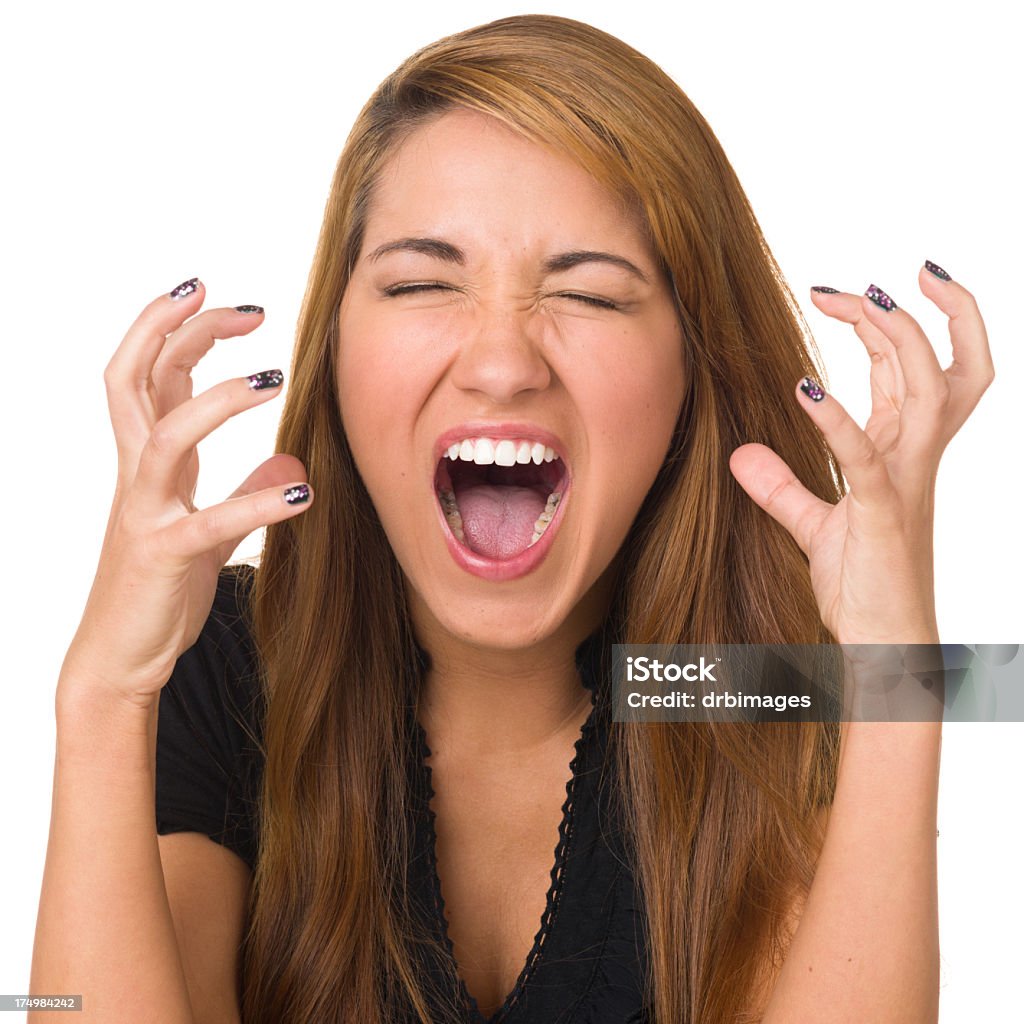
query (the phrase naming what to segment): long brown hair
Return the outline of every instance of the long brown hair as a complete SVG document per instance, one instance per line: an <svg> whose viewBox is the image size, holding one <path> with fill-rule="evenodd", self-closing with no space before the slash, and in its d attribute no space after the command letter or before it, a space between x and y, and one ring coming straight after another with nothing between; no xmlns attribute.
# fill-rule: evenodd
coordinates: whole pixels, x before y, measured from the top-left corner
<svg viewBox="0 0 1024 1024"><path fill-rule="evenodd" d="M675 289L684 336L687 389L671 449L616 560L618 581L601 637L608 643L830 643L816 606L805 559L793 539L741 491L726 465L735 447L754 440L774 448L815 495L834 502L844 493L834 456L790 394L801 374L823 375L814 341L722 148L695 106L661 69L619 40L587 25L560 17L526 16L503 19L438 41L410 57L375 91L351 130L337 167L304 300L277 445L304 462L317 498L307 513L269 527L252 594L252 624L264 678L264 769L260 802L260 844L244 950L242 1006L246 1024L308 1024L311 1020L381 1024L401 1018L437 1024L458 1019L454 992L429 992L415 953L429 937L413 911L406 883L411 836L408 708L415 703L421 672L400 570L347 446L334 383L338 309L357 255L381 165L408 133L455 105L482 111L574 160L635 207ZM648 917L651 998L659 1024L745 1021L761 965L783 956L788 901L809 888L821 839L813 811L832 800L838 747L837 729L822 724L611 724L608 749ZM439 1000L450 1008L440 1018L427 1007Z"/></svg>

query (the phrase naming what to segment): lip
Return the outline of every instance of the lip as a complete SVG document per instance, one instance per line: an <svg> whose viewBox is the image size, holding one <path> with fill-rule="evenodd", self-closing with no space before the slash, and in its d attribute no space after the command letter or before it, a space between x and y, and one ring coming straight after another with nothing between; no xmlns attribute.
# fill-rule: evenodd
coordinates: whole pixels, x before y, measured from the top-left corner
<svg viewBox="0 0 1024 1024"><path fill-rule="evenodd" d="M466 572L492 582L502 582L516 579L526 575L538 567L547 555L558 532L572 488L572 477L563 442L552 432L526 422L506 422L498 424L475 421L462 424L441 434L435 443L429 486L438 519L450 554L455 563ZM452 444L463 439L476 437L503 438L520 438L541 443L555 451L563 463L565 483L562 492L562 497L546 530L538 541L513 558L500 560L492 559L474 552L454 537L438 500L434 484L434 477L438 463Z"/></svg>

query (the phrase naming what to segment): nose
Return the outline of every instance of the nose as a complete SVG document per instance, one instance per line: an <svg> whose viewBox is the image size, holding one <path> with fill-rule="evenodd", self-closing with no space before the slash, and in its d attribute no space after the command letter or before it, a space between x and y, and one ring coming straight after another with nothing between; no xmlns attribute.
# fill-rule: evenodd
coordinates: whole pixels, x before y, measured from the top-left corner
<svg viewBox="0 0 1024 1024"><path fill-rule="evenodd" d="M550 385L551 371L543 352L543 318L533 309L516 308L511 301L479 305L470 323L466 324L451 378L454 385L462 390L477 392L499 405L509 404L524 393L543 390Z"/></svg>

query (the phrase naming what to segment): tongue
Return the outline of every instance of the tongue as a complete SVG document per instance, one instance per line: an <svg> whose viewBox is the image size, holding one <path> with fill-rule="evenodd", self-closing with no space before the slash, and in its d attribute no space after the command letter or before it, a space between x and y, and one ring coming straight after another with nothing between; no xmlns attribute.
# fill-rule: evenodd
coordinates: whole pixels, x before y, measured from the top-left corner
<svg viewBox="0 0 1024 1024"><path fill-rule="evenodd" d="M457 501L467 545L475 552L494 559L506 559L516 556L526 549L532 539L535 521L544 510L547 501L535 488L478 484L457 492Z"/></svg>

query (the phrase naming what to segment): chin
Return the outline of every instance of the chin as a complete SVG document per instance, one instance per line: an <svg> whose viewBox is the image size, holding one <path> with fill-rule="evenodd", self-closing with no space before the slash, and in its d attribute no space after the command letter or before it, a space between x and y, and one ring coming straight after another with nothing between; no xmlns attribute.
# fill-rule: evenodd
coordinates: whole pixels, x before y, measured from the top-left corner
<svg viewBox="0 0 1024 1024"><path fill-rule="evenodd" d="M520 601L508 595L469 593L459 596L449 592L433 596L426 602L421 596L417 601L419 613L416 617L422 622L424 618L431 623L430 632L437 630L469 646L505 651L528 649L550 638L564 626L572 611L572 602L566 602L564 607L550 600L538 601L536 593Z"/></svg>

